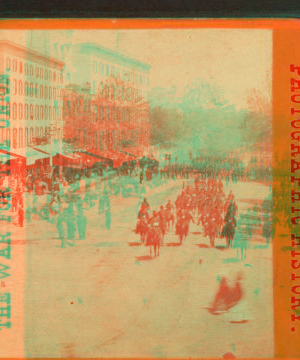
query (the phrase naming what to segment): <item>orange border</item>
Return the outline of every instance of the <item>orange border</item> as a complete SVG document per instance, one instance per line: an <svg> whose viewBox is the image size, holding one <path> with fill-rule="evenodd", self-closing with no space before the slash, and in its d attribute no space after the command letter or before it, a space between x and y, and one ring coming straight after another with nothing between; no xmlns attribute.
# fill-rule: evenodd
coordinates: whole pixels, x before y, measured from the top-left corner
<svg viewBox="0 0 300 360"><path fill-rule="evenodd" d="M103 29L208 29L267 29L274 30L273 57L274 64L273 71L273 98L274 106L273 110L274 152L280 151L282 158L288 159L290 147L289 125L290 119L290 77L289 66L291 62L300 66L300 48L299 44L300 34L300 20L296 19L21 19L0 19L0 29L39 30L73 29L74 30ZM275 357L284 358L300 358L300 345L299 336L300 326L295 333L291 333L290 310L290 283L289 279L291 274L289 254L281 251L282 246L290 246L290 237L281 237L278 231L274 240L274 299ZM278 230L285 232L282 228Z"/></svg>
<svg viewBox="0 0 300 360"><path fill-rule="evenodd" d="M234 28L257 29L296 29L300 28L300 20L296 19L0 19L0 29L25 29L29 30L58 29L108 29L178 29L189 28L187 29L208 28L223 28L230 29Z"/></svg>

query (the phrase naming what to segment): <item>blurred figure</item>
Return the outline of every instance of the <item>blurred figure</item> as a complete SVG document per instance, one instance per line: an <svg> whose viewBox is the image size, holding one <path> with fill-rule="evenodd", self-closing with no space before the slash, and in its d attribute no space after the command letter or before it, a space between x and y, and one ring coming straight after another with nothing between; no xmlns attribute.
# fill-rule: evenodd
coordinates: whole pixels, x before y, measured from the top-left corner
<svg viewBox="0 0 300 360"><path fill-rule="evenodd" d="M86 234L87 218L82 209L81 208L78 212L77 219L77 226L79 235L79 239L86 239Z"/></svg>

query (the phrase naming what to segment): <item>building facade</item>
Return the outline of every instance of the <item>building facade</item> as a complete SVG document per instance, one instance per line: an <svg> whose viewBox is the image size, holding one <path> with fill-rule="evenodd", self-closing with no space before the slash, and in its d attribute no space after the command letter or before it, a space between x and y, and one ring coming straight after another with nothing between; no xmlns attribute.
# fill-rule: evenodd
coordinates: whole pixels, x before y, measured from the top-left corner
<svg viewBox="0 0 300 360"><path fill-rule="evenodd" d="M10 122L10 127L6 129L0 129L0 143L6 142L12 151L19 149L26 151L27 146L33 144L53 143L61 141L63 128L62 119L62 100L63 74L64 62L26 48L8 41L0 41L0 73L8 75L9 97L9 101L7 107L8 118Z"/></svg>
<svg viewBox="0 0 300 360"><path fill-rule="evenodd" d="M82 44L73 46L72 55L72 71L69 78L70 84L64 88L64 138L76 142L80 148L97 151L126 150L136 153L143 153L147 151L149 146L149 104L147 98L149 87L149 76L150 66L137 60L95 44Z"/></svg>

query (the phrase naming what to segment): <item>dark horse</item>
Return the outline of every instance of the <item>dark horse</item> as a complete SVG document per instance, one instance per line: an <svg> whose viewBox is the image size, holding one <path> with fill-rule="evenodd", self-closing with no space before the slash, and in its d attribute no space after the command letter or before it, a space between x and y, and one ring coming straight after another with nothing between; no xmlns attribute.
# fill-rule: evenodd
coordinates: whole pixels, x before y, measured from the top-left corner
<svg viewBox="0 0 300 360"><path fill-rule="evenodd" d="M235 227L232 221L228 221L224 226L224 228L223 233L226 238L227 247L231 248L232 246L233 241L235 233Z"/></svg>

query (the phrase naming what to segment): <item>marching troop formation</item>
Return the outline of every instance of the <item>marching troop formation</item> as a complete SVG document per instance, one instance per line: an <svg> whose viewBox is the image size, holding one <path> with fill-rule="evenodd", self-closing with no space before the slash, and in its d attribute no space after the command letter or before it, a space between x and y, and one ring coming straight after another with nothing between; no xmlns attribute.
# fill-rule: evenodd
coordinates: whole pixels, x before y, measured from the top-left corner
<svg viewBox="0 0 300 360"><path fill-rule="evenodd" d="M145 197L139 209L136 233L140 234L142 244L150 247L150 256L152 256L152 247L154 252L154 257L159 256L159 252L160 248L163 244L166 232L173 229L175 223L175 233L179 238L179 245L182 245L188 236L190 223L201 225L203 229L204 237L209 237L211 247L215 247L215 240L219 235L226 238L227 243L227 247L232 247L236 224L236 218L238 209L231 190L226 198L221 180L209 179L200 179L199 177L195 179L194 184L184 186L173 205L170 200L165 206L161 205L159 211L153 211L150 216L150 206Z"/></svg>

